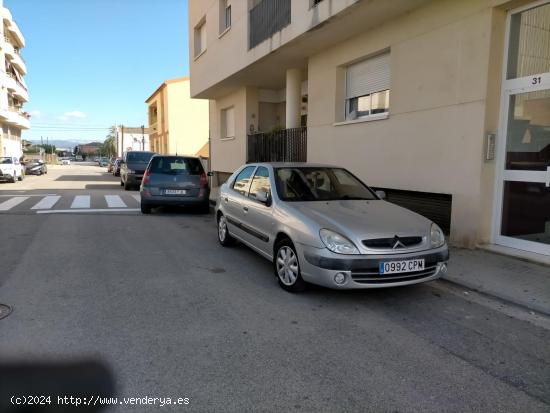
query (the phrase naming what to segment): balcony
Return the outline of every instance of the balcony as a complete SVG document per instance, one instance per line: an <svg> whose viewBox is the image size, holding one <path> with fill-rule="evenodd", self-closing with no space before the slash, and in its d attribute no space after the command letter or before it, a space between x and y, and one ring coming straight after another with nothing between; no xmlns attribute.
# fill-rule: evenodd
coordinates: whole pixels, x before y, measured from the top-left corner
<svg viewBox="0 0 550 413"><path fill-rule="evenodd" d="M23 58L20 54L19 49L15 48L14 49L14 56L11 62L13 66L14 66L18 69L20 73L24 75L27 74L27 69L26 64Z"/></svg>
<svg viewBox="0 0 550 413"><path fill-rule="evenodd" d="M260 133L248 135L247 144L247 163L256 162L307 162L307 127L300 127L302 128L286 129L269 133Z"/></svg>
<svg viewBox="0 0 550 413"><path fill-rule="evenodd" d="M7 58L11 61L15 56L15 51L14 47L7 36L4 36L4 43L2 47L3 50Z"/></svg>
<svg viewBox="0 0 550 413"><path fill-rule="evenodd" d="M18 107L10 106L8 110L1 115L7 119L7 123L15 126L22 129L30 129L30 122L28 116L22 109Z"/></svg>
<svg viewBox="0 0 550 413"><path fill-rule="evenodd" d="M249 24L250 28L249 37L249 49L252 49L278 32L291 23L291 0L262 0L254 7L249 12Z"/></svg>

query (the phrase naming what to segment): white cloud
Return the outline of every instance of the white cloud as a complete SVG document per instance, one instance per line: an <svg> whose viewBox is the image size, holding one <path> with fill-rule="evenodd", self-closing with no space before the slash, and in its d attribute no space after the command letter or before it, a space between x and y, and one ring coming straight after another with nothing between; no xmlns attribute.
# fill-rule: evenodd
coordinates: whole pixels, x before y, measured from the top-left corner
<svg viewBox="0 0 550 413"><path fill-rule="evenodd" d="M59 120L66 121L70 119L83 119L87 117L87 115L80 111L76 110L74 111L66 112L61 116L58 118L61 119Z"/></svg>
<svg viewBox="0 0 550 413"><path fill-rule="evenodd" d="M30 111L29 114L31 117L32 118L41 118L42 116L42 112L39 110L32 110L34 111Z"/></svg>

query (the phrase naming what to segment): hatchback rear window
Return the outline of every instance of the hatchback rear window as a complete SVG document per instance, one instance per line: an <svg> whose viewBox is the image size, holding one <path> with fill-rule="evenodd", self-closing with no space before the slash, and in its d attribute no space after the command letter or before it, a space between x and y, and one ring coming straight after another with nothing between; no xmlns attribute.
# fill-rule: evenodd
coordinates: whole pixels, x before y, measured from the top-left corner
<svg viewBox="0 0 550 413"><path fill-rule="evenodd" d="M139 162L148 163L154 154L155 153L149 152L129 152L127 155L127 162Z"/></svg>
<svg viewBox="0 0 550 413"><path fill-rule="evenodd" d="M157 157L153 158L150 165L150 173L171 174L176 174L199 175L205 172L199 159L195 158L171 157Z"/></svg>

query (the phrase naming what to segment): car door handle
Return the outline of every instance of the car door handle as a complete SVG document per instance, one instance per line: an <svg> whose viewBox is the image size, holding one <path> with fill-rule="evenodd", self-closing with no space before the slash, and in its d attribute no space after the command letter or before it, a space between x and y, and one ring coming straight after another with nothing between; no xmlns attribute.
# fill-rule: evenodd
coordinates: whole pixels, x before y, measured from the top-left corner
<svg viewBox="0 0 550 413"><path fill-rule="evenodd" d="M245 212L248 212L249 208L246 206L244 206L243 209Z"/></svg>

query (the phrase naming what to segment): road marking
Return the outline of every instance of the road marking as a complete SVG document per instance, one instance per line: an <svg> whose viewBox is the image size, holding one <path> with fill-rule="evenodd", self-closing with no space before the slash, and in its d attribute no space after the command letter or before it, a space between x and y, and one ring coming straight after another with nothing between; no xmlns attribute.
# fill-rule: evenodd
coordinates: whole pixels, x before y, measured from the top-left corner
<svg viewBox="0 0 550 413"><path fill-rule="evenodd" d="M112 209L79 209L57 210L39 210L35 212L38 214L56 214L77 213L85 213L108 212L138 212L141 210L138 208L126 208L116 209L110 208Z"/></svg>
<svg viewBox="0 0 550 413"><path fill-rule="evenodd" d="M18 196L20 197L15 197L3 202L4 203L0 203L0 211L5 211L9 210L23 202L29 198L30 197L22 196Z"/></svg>
<svg viewBox="0 0 550 413"><path fill-rule="evenodd" d="M80 209L85 208L87 209L90 208L90 198L92 198L88 195L77 195L79 196L75 196L70 208Z"/></svg>
<svg viewBox="0 0 550 413"><path fill-rule="evenodd" d="M142 201L141 200L140 194L133 194L132 197L138 202Z"/></svg>
<svg viewBox="0 0 550 413"><path fill-rule="evenodd" d="M59 200L62 196L46 196L30 209L34 210L51 209Z"/></svg>
<svg viewBox="0 0 550 413"><path fill-rule="evenodd" d="M50 196L54 196L57 194L10 194L6 195L0 195L0 197L23 197L21 196L30 197L39 197Z"/></svg>
<svg viewBox="0 0 550 413"><path fill-rule="evenodd" d="M123 201L119 195L105 195L105 197L107 204L109 208L126 208L127 206Z"/></svg>

